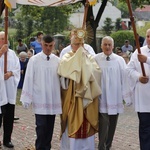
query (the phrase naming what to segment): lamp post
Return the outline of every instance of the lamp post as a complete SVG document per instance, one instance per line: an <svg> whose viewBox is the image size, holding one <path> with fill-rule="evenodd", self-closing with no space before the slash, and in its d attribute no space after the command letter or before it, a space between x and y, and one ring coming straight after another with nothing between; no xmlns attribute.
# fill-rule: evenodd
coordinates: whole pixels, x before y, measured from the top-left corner
<svg viewBox="0 0 150 150"><path fill-rule="evenodd" d="M65 36L61 34L57 34L55 35L54 36L55 44L55 48L56 50L59 49L59 44L61 44L64 40Z"/></svg>

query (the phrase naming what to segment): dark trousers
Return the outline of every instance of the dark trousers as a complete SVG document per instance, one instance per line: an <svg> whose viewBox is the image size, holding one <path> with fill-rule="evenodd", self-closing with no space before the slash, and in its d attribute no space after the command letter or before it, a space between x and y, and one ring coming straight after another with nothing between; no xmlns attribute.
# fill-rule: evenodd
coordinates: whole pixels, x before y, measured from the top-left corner
<svg viewBox="0 0 150 150"><path fill-rule="evenodd" d="M51 144L53 132L55 119L55 115L41 115L35 114L36 124L36 130L37 138L35 144L36 150L50 150L51 148Z"/></svg>
<svg viewBox="0 0 150 150"><path fill-rule="evenodd" d="M99 142L98 149L101 150L109 150L112 144L113 139L116 127L119 114L115 115L109 115L105 113L99 113Z"/></svg>
<svg viewBox="0 0 150 150"><path fill-rule="evenodd" d="M2 111L3 128L4 133L3 134L3 143L6 143L11 141L11 137L13 129L14 116L15 106L14 104L9 104L9 103L1 107Z"/></svg>
<svg viewBox="0 0 150 150"><path fill-rule="evenodd" d="M0 114L0 129L2 125L2 114Z"/></svg>
<svg viewBox="0 0 150 150"><path fill-rule="evenodd" d="M139 134L140 148L142 150L150 150L150 113L142 113L138 112L139 124Z"/></svg>

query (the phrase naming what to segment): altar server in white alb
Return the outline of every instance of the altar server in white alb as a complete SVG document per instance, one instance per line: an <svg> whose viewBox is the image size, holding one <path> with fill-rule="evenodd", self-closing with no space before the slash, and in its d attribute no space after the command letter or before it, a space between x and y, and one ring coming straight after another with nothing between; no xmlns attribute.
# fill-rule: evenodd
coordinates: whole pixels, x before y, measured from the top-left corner
<svg viewBox="0 0 150 150"><path fill-rule="evenodd" d="M36 128L36 132L37 136L36 140L35 145L36 150L50 150L51 148L51 144L54 126L55 118L56 115L62 113L61 103L60 92L60 83L59 76L57 73L58 63L59 65L60 59L55 55L51 53L54 48L55 43L52 37L48 35L47 35L43 37L42 42L42 52L38 53L38 54L31 57L28 63L22 92L21 97L21 101L24 107L28 108L31 103L32 103L33 110L35 114Z"/></svg>
<svg viewBox="0 0 150 150"><path fill-rule="evenodd" d="M84 43L83 46L86 51L93 56L95 55L95 53L93 49L90 45ZM73 49L71 45L72 44L69 45L63 49L62 50L60 54L60 58L62 58L64 54L68 53L69 52ZM75 28L77 29L72 29L70 33L70 39L71 41L71 37L77 34L77 32L81 29Z"/></svg>
<svg viewBox="0 0 150 150"><path fill-rule="evenodd" d="M0 34L0 67L3 72L4 76L6 90L7 98L7 104L3 106L2 111L3 109L3 127L4 131L3 136L3 144L4 146L9 148L13 148L14 146L11 141L11 137L13 129L14 116L15 106L16 100L17 88L20 78L20 66L19 59L13 50L9 49L7 44L5 44L5 32L1 31ZM7 51L7 71L8 72L4 73L4 55Z"/></svg>
<svg viewBox="0 0 150 150"><path fill-rule="evenodd" d="M139 120L139 133L140 149L143 150L149 150L150 148L150 29L148 29L146 33L146 41L147 45L140 48L141 50L141 54L138 54L137 48L135 51L132 56L130 61L127 66L127 72L131 80L131 84L130 86L134 94L134 104L135 110L137 113ZM144 67L146 76L143 76L143 75L140 62L144 63Z"/></svg>
<svg viewBox="0 0 150 150"><path fill-rule="evenodd" d="M100 97L99 95L99 150L109 150L112 145L112 143L117 123L118 117L120 113L123 113L123 108L124 108L123 104L123 100L125 100L128 106L129 105L131 104L131 97L129 87L127 84L126 80L127 80L125 69L126 68L126 64L124 60L121 56L116 55L113 51L114 45L114 40L109 36L107 36L102 39L101 47L103 52L100 53L95 56L95 59L102 71L101 81L101 85L102 93Z"/></svg>

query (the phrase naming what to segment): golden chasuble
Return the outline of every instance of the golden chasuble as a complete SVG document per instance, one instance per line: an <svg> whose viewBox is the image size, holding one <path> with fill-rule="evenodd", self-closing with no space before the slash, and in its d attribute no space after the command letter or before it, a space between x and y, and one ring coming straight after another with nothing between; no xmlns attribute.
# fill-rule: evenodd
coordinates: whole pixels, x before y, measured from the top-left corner
<svg viewBox="0 0 150 150"><path fill-rule="evenodd" d="M101 93L100 86L100 81L101 71L95 61L84 53L84 50L81 46L77 51L76 53L70 52L65 55L64 56L61 61L58 70L58 74L65 78L71 79L69 81L69 86L67 90L62 90L62 106L63 112L61 116L61 120L62 134L65 130L67 125L68 127L68 135L69 137L78 138L85 138L94 134L98 131L98 97Z"/></svg>

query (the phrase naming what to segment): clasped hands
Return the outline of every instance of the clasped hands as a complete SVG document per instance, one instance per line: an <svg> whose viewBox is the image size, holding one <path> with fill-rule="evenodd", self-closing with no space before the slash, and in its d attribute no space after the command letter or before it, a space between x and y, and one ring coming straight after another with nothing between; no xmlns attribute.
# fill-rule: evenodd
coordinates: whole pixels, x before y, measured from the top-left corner
<svg viewBox="0 0 150 150"><path fill-rule="evenodd" d="M4 80L8 80L12 75L13 77L13 75L12 71L7 71L4 75Z"/></svg>

